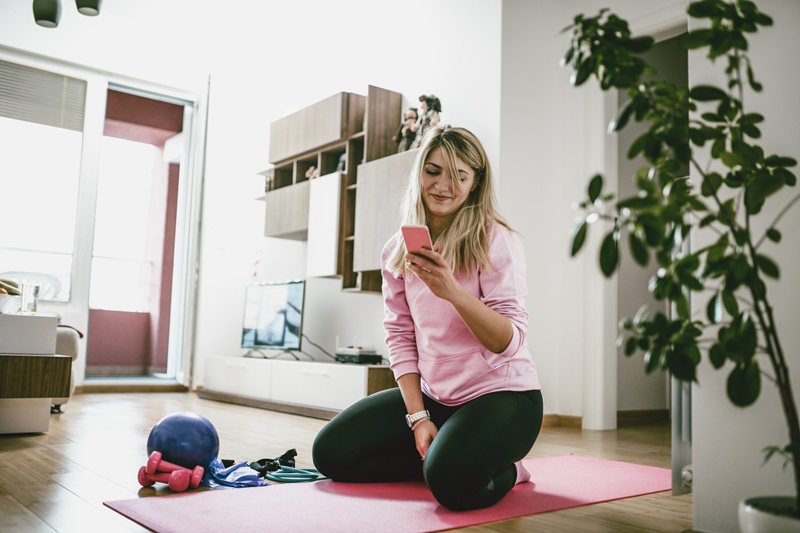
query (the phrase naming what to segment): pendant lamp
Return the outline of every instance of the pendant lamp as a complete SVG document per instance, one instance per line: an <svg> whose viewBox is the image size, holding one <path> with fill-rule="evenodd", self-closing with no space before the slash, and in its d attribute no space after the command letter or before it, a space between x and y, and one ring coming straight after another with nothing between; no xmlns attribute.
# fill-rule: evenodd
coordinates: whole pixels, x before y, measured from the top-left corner
<svg viewBox="0 0 800 533"><path fill-rule="evenodd" d="M89 16L96 16L99 14L102 2L102 0L76 0L77 9L81 14Z"/></svg>
<svg viewBox="0 0 800 533"><path fill-rule="evenodd" d="M33 11L35 20L38 25L47 28L54 28L58 26L61 13L61 7L60 0L33 0Z"/></svg>

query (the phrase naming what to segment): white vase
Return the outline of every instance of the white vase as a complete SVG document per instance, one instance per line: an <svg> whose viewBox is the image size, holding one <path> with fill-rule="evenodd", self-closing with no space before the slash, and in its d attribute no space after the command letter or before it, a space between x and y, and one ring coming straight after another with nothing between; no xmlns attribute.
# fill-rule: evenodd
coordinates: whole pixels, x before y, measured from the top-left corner
<svg viewBox="0 0 800 533"><path fill-rule="evenodd" d="M764 496L747 498L739 502L738 514L739 524L742 533L800 533L800 519L789 515L785 512L794 508L795 498L791 496Z"/></svg>

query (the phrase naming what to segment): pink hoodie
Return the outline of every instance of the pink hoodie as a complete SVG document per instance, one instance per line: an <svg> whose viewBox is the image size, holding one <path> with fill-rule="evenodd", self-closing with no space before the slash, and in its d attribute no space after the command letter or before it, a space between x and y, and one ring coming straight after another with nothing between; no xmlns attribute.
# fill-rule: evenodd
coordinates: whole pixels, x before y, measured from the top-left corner
<svg viewBox="0 0 800 533"><path fill-rule="evenodd" d="M420 279L408 272L396 277L384 267L400 233L396 234L385 246L382 255L383 292L385 313L384 324L391 368L396 379L408 373L420 373L423 392L439 402L448 405L459 405L484 394L503 390L518 391L540 389L538 375L527 346L526 263L521 241L518 235L501 225L495 225L489 237L489 256L494 272L473 272L471 278L464 275L458 277L459 282L486 305L509 319L513 327L513 337L502 353L491 352L477 341L450 303L435 296Z"/></svg>

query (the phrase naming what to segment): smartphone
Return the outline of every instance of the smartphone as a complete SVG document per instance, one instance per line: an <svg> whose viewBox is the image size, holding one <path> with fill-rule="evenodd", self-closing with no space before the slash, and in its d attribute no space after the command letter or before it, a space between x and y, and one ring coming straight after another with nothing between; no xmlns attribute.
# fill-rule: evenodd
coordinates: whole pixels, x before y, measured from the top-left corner
<svg viewBox="0 0 800 533"><path fill-rule="evenodd" d="M422 247L432 249L433 247L428 227L424 225L404 225L401 228L407 252L412 253L418 252Z"/></svg>

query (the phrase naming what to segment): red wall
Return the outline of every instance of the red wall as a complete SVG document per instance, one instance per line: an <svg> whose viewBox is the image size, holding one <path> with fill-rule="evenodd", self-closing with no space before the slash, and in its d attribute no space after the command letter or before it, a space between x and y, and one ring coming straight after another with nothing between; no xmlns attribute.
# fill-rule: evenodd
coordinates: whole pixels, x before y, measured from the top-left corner
<svg viewBox="0 0 800 533"><path fill-rule="evenodd" d="M87 343L87 374L100 375L143 375L150 363L151 348L150 343L150 314L96 309L89 309L89 330L86 335Z"/></svg>

